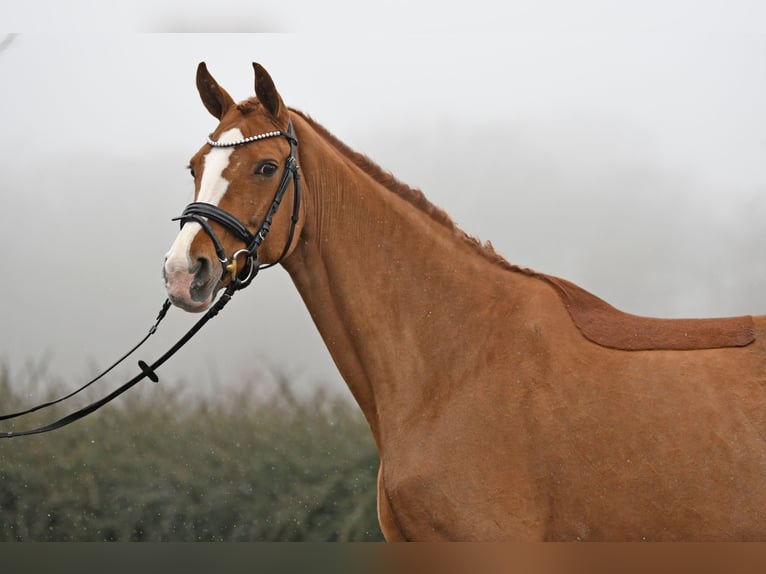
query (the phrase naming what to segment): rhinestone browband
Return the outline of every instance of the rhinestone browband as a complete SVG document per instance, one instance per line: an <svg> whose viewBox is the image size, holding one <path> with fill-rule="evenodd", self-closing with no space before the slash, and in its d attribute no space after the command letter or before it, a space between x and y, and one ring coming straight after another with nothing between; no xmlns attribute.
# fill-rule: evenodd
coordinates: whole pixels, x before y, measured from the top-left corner
<svg viewBox="0 0 766 574"><path fill-rule="evenodd" d="M273 137L285 135L283 131L273 131L244 138L230 142L221 142L213 141L209 135L206 142L213 147L219 148L234 147Z"/></svg>

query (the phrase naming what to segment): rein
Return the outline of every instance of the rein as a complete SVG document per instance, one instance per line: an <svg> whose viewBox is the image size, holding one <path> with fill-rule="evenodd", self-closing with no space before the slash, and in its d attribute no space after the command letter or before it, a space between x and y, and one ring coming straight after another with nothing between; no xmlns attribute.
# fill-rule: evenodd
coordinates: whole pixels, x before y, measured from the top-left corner
<svg viewBox="0 0 766 574"><path fill-rule="evenodd" d="M260 270L275 266L286 256L293 241L299 215L300 199L300 178L296 155L298 142L290 120L287 132L280 130L241 139L234 142L216 142L208 138L208 144L214 147L231 147L244 145L270 137L284 136L290 144L290 151L280 183L271 205L254 235L233 215L215 205L199 202L190 203L180 216L172 219L181 221L181 228L188 221L197 222L210 237L225 273L230 274L230 280L224 292L199 321L192 326L171 348L151 364L138 360L140 373L104 397L49 424L28 430L0 432L0 438L11 438L46 433L66 426L101 408L146 378L156 383L159 379L155 371L187 343L206 323L220 312L236 292L248 286ZM257 251L269 232L273 220L291 180L293 184L294 194L293 210L287 241L279 258L272 263L259 265ZM0 416L0 421L18 418L60 403L76 395L102 378L130 356L154 334L170 308L171 304L166 298L154 323L147 334L132 348L104 371L76 390L58 399L43 403L25 410ZM209 220L216 221L246 245L227 258L219 239L210 225ZM237 258L245 254L245 263L242 269L238 269Z"/></svg>

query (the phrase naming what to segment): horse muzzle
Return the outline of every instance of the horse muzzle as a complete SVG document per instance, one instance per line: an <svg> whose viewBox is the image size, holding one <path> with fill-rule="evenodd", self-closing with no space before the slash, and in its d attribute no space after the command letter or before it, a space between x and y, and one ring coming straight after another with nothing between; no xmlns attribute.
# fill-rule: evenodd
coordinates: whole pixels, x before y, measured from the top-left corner
<svg viewBox="0 0 766 574"><path fill-rule="evenodd" d="M216 293L221 284L221 278L222 270L220 265L212 265L207 258L202 257L197 259L191 267L185 262L179 262L170 258L166 259L163 269L163 275L169 300L175 305L188 312L201 312L207 309L212 303Z"/></svg>

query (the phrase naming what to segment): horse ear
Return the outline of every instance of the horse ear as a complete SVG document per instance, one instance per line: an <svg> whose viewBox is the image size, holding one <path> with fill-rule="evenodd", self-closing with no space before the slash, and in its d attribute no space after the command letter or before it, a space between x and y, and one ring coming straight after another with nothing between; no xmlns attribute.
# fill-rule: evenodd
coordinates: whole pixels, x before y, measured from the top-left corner
<svg viewBox="0 0 766 574"><path fill-rule="evenodd" d="M200 62L197 70L196 81L198 91L203 102L208 111L215 117L220 120L229 109L235 106L235 103L231 97L216 81L208 71L205 62Z"/></svg>
<svg viewBox="0 0 766 574"><path fill-rule="evenodd" d="M287 111L285 106L276 88L272 79L266 70L260 64L253 62L253 66L255 75L255 91L258 99L272 116L280 123L287 123L288 119L286 115Z"/></svg>

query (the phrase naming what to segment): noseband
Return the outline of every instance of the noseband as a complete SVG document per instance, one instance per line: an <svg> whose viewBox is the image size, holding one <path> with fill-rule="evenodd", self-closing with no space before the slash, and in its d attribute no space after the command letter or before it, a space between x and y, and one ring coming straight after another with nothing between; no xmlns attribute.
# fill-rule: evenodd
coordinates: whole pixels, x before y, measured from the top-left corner
<svg viewBox="0 0 766 574"><path fill-rule="evenodd" d="M254 234L233 215L215 205L202 202L194 202L188 205L181 215L173 220L180 220L182 226L189 221L197 222L211 239L225 272L230 274L230 281L225 291L198 321L169 349L151 364L139 359L138 364L141 372L107 395L74 412L49 424L32 429L0 433L0 438L10 438L45 433L64 427L101 408L146 378L158 383L157 369L168 360L196 334L207 322L218 314L238 290L247 287L261 269L274 266L286 256L293 241L299 214L300 198L300 176L296 157L297 141L291 120L286 132L280 130L249 137L232 142L216 142L208 138L208 145L221 148L244 145L267 138L281 136L288 140L290 149L279 186L272 202L258 228ZM273 220L289 184L293 180L294 194L293 212L287 241L280 257L271 264L259 265L257 251L267 235ZM0 415L0 421L15 419L66 401L98 381L138 350L155 332L171 306L170 301L166 299L154 323L147 334L130 350L100 374L76 390L60 398L18 412ZM210 221L218 222L246 246L227 257ZM246 258L244 267L238 271L237 258L244 254Z"/></svg>
<svg viewBox="0 0 766 574"><path fill-rule="evenodd" d="M172 220L181 220L181 226L190 221L197 222L210 238L225 274L230 274L229 289L236 290L247 287L260 270L276 265L285 257L293 241L295 229L298 221L300 202L300 176L296 157L297 143L292 122L290 121L286 132L281 130L248 137L232 142L217 142L208 137L208 145L217 148L224 148L240 146L273 137L285 137L290 145L290 150L278 189L270 206L255 233L251 233L247 226L230 213L216 205L203 202L194 202L189 204L180 216ZM293 209L288 237L281 255L272 263L259 265L257 251L269 232L272 222L291 180L293 181L294 196ZM220 240L210 224L211 221L217 222L246 246L227 257ZM240 255L245 255L245 262L240 270L237 261Z"/></svg>

